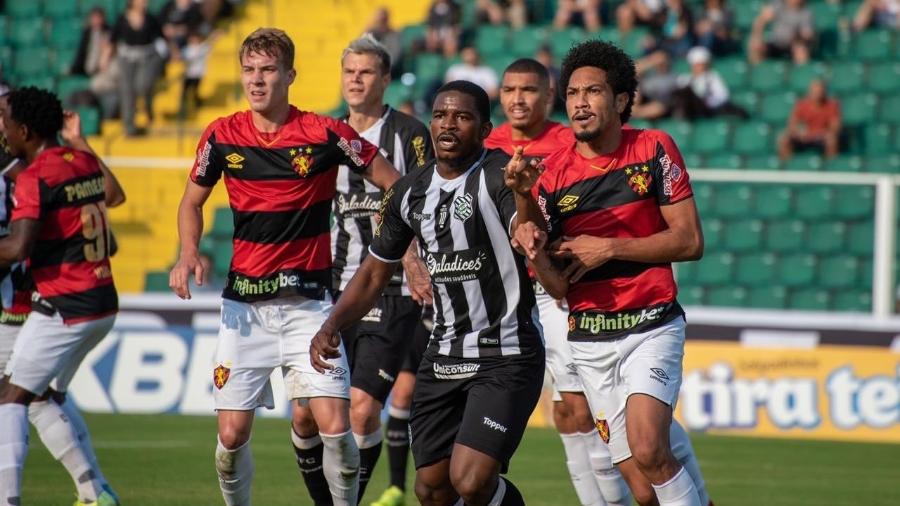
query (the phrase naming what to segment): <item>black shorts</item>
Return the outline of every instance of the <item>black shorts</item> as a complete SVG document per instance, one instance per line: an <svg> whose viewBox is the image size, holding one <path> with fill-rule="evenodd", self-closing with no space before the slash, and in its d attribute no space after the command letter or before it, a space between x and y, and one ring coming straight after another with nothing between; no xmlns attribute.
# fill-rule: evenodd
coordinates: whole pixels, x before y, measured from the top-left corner
<svg viewBox="0 0 900 506"><path fill-rule="evenodd" d="M359 322L341 333L347 354L351 372L351 386L361 389L383 404L389 395L408 350L412 345L416 327L421 325L421 307L408 296L382 296L368 314Z"/></svg>
<svg viewBox="0 0 900 506"><path fill-rule="evenodd" d="M416 325L412 342L406 353L400 370L406 372L416 374L423 355L428 345L433 325L433 310L432 306L425 306Z"/></svg>
<svg viewBox="0 0 900 506"><path fill-rule="evenodd" d="M541 349L531 354L473 359L460 359L437 355L433 350L426 351L418 371L411 409L410 425L413 457L417 469L450 457L455 443L464 445L489 455L501 463L501 472L506 472L511 458L520 442L528 420L538 402L542 388L545 363L544 351Z"/></svg>

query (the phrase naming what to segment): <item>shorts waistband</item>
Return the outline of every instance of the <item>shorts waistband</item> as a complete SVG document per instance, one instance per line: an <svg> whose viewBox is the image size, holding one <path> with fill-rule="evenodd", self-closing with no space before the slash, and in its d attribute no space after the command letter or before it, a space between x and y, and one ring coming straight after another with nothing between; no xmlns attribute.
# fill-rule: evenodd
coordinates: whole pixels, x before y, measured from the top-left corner
<svg viewBox="0 0 900 506"><path fill-rule="evenodd" d="M677 317L684 315L683 308L675 301L640 308L611 312L586 311L570 313L568 320L568 340L579 341L591 341L613 339L645 331L668 322Z"/></svg>

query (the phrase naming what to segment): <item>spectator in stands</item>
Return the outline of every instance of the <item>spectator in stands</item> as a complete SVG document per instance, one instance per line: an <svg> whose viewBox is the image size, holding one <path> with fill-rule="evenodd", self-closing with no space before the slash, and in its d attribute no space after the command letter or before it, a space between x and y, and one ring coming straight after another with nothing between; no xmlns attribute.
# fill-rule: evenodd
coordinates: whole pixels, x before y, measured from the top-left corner
<svg viewBox="0 0 900 506"><path fill-rule="evenodd" d="M697 44L707 48L715 55L720 56L734 51L739 48L737 40L734 35L734 15L732 9L726 5L726 0L706 0L697 18L694 30Z"/></svg>
<svg viewBox="0 0 900 506"><path fill-rule="evenodd" d="M461 31L461 9L455 0L433 0L428 12L426 23L426 49L430 52L441 52L447 59L457 56Z"/></svg>
<svg viewBox="0 0 900 506"><path fill-rule="evenodd" d="M665 52L661 51L638 62L637 67L639 82L638 91L632 109L632 118L652 120L669 116L672 111L675 93L679 88L679 81L677 76L671 72L671 60Z"/></svg>
<svg viewBox="0 0 900 506"><path fill-rule="evenodd" d="M688 62L691 66L690 74L678 76L678 89L675 93L672 109L673 116L677 118L694 119L724 115L734 115L744 118L748 117L747 112L729 101L729 91L726 84L717 71L711 68L711 54L709 50L701 46L691 48L687 55Z"/></svg>
<svg viewBox="0 0 900 506"><path fill-rule="evenodd" d="M192 0L169 0L160 11L160 20L164 36L169 43L173 56L178 59L180 50L185 47L189 34L202 31L204 19L199 5Z"/></svg>
<svg viewBox="0 0 900 506"><path fill-rule="evenodd" d="M499 79L497 74L494 69L481 63L479 52L473 47L467 46L460 52L461 61L449 67L445 75L445 82L449 82L459 80L465 80L476 84L486 91L491 100L497 98L499 87Z"/></svg>
<svg viewBox="0 0 900 506"><path fill-rule="evenodd" d="M370 24L365 31L370 34L387 49L392 64L391 73L392 78L400 76L403 49L400 34L391 26L390 17L390 11L386 8L382 7L377 9Z"/></svg>
<svg viewBox="0 0 900 506"><path fill-rule="evenodd" d="M751 63L759 63L767 57L791 57L795 64L804 64L810 60L810 48L815 36L812 10L806 5L805 0L775 0L770 5L764 6L753 23L749 47L749 55ZM772 24L771 33L767 39L763 34L768 24Z"/></svg>
<svg viewBox="0 0 900 506"><path fill-rule="evenodd" d="M479 24L487 22L494 25L498 25L508 22L513 29L519 29L525 26L528 21L528 14L526 0L477 0L476 5L476 18Z"/></svg>
<svg viewBox="0 0 900 506"><path fill-rule="evenodd" d="M562 29L572 25L582 25L587 31L594 32L600 30L602 26L603 16L603 7L602 0L559 0L553 23L554 29Z"/></svg>
<svg viewBox="0 0 900 506"><path fill-rule="evenodd" d="M806 96L797 101L789 118L786 130L778 137L778 151L781 159L786 160L792 157L795 150L806 150L811 149L823 152L826 157L830 158L836 156L839 150L839 141L842 125L840 105L837 100L828 96L825 82L817 78L810 83Z"/></svg>
<svg viewBox="0 0 900 506"><path fill-rule="evenodd" d="M852 25L855 31L862 31L869 27L881 27L893 29L900 28L900 0L864 0L859 6L855 14Z"/></svg>
<svg viewBox="0 0 900 506"><path fill-rule="evenodd" d="M219 32L213 32L207 38L198 32L192 32L188 37L186 45L181 52L181 57L185 65L179 115L182 118L186 117L190 103L195 109L200 107L199 85L206 71L208 57L212 49L212 45L218 37Z"/></svg>
<svg viewBox="0 0 900 506"><path fill-rule="evenodd" d="M657 29L661 27L665 20L665 10L666 8L664 0L626 0L617 9L616 13L619 31L624 34L629 32L636 25L642 25Z"/></svg>
<svg viewBox="0 0 900 506"><path fill-rule="evenodd" d="M119 68L115 60L104 62L104 56L111 50L110 29L106 22L105 11L100 7L94 7L89 11L76 54L70 71L71 75L81 75L91 77L88 89L76 91L68 96L60 97L66 108L75 108L85 106L99 108L103 118L111 118L118 114L118 86Z"/></svg>
<svg viewBox="0 0 900 506"><path fill-rule="evenodd" d="M645 50L649 53L656 51L663 51L673 58L683 58L693 45L694 31L693 13L683 0L667 0L662 25L659 29L659 37L649 37L650 44L645 44Z"/></svg>
<svg viewBox="0 0 900 506"><path fill-rule="evenodd" d="M143 96L145 108L149 122L153 121L153 103L154 85L161 72L166 46L158 20L147 11L147 0L129 0L128 6L115 23L111 34L112 48L104 59L107 66L110 62L113 51L120 70L119 91L121 113L127 137L140 134L135 124L136 100L138 95Z"/></svg>
<svg viewBox="0 0 900 506"><path fill-rule="evenodd" d="M110 30L107 24L105 12L102 7L96 6L91 9L88 14L85 27L82 32L75 58L70 70L70 74L77 75L92 76L100 72L104 47L109 40Z"/></svg>

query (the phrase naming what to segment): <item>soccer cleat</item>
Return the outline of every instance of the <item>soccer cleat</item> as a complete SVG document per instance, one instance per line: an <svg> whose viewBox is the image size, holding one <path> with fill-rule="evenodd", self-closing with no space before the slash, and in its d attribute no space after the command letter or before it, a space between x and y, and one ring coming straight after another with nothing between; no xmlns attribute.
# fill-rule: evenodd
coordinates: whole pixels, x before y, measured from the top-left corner
<svg viewBox="0 0 900 506"><path fill-rule="evenodd" d="M405 504L404 497L404 491L396 486L391 486L384 491L378 500L370 504L370 506L402 506Z"/></svg>
<svg viewBox="0 0 900 506"><path fill-rule="evenodd" d="M118 498L104 487L104 489L98 497L96 501L88 502L83 502L79 500L74 503L74 506L119 506L120 504Z"/></svg>

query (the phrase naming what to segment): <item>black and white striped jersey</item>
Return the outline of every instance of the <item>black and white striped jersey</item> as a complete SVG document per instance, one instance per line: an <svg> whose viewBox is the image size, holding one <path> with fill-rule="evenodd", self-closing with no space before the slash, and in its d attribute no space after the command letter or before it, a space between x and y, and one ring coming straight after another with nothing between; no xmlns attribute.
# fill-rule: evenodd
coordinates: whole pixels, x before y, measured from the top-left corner
<svg viewBox="0 0 900 506"><path fill-rule="evenodd" d="M367 254L375 224L374 217L378 210L382 195L379 189L364 179L362 175L351 170L342 164L338 169L337 188L334 203L334 221L331 232L333 261L332 265L333 281L332 285L335 290L343 290ZM383 116L367 130L359 133L360 137L376 145L383 156L394 165L401 175L426 166L434 157L430 134L425 125L416 119L387 106ZM387 295L409 295L402 269L398 270L385 291Z"/></svg>
<svg viewBox="0 0 900 506"><path fill-rule="evenodd" d="M386 193L381 206L382 221L375 230L370 252L379 259L389 262L399 262L413 237L417 238L431 278L435 299L434 327L429 347L441 355L464 358L516 355L533 351L542 345L537 326L535 299L523 257L513 251L509 241L509 228L516 211L514 197L503 181L503 170L510 157L499 150L484 150L479 160L463 174L450 181L441 177L434 166L404 176Z"/></svg>

